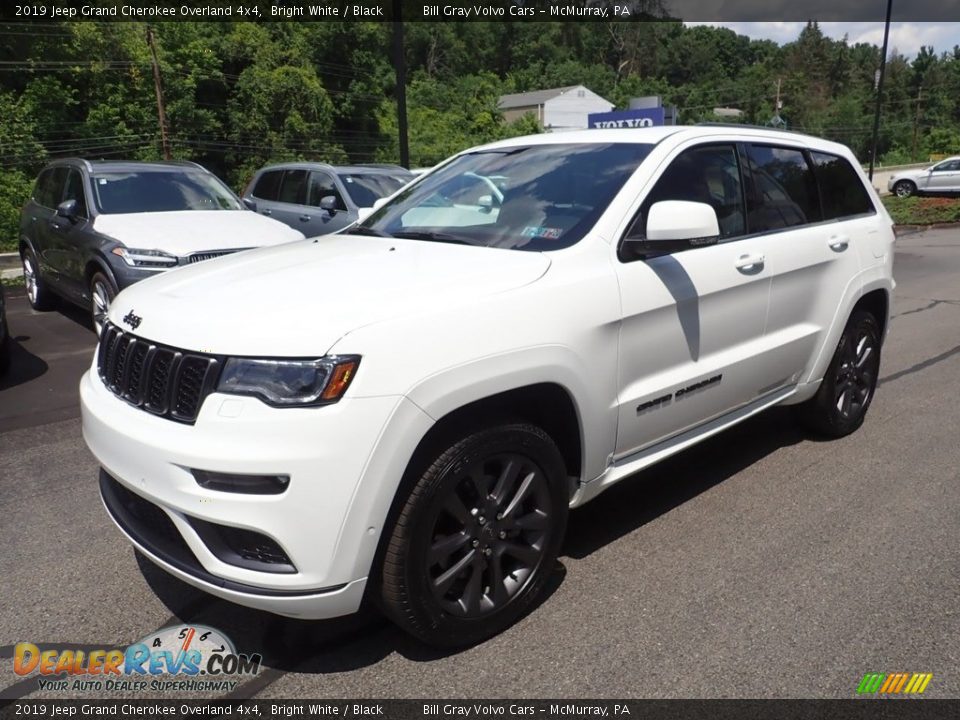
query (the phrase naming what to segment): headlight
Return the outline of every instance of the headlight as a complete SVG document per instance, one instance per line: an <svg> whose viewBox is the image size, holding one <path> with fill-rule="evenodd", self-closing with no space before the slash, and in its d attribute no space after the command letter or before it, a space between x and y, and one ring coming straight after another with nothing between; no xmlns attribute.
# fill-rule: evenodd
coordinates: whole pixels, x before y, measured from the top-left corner
<svg viewBox="0 0 960 720"><path fill-rule="evenodd" d="M174 266L178 264L178 260L176 256L158 250L148 249L136 249L130 248L118 247L111 250L112 254L116 255L122 258L127 265L133 267L162 269Z"/></svg>
<svg viewBox="0 0 960 720"><path fill-rule="evenodd" d="M282 407L321 405L336 402L343 396L354 376L360 360L359 356L340 355L326 357L314 360L281 360L238 358L230 358L226 362L216 390L224 393L256 396L271 406Z"/></svg>

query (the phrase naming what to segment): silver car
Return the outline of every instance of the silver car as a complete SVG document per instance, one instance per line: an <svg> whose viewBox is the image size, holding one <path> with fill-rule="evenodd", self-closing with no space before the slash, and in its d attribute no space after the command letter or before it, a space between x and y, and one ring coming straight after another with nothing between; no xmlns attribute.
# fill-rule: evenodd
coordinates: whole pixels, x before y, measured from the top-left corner
<svg viewBox="0 0 960 720"><path fill-rule="evenodd" d="M944 160L928 168L908 170L893 175L888 182L888 190L899 197L907 197L917 194L928 194L960 192L960 156L955 156Z"/></svg>

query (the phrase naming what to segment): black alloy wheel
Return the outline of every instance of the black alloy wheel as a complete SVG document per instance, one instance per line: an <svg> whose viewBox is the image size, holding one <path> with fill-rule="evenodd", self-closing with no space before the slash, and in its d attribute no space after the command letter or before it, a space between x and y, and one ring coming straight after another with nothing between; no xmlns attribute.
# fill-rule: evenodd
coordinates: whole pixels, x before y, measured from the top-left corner
<svg viewBox="0 0 960 720"><path fill-rule="evenodd" d="M405 630L433 646L452 647L473 644L504 630L538 599L553 568L566 524L569 498L563 461L553 441L539 427L513 423L474 433L447 447L419 478L396 519L383 558L380 577L380 602L387 614Z"/></svg>
<svg viewBox="0 0 960 720"><path fill-rule="evenodd" d="M880 332L876 319L869 312L857 311L848 321L826 374L816 395L798 408L802 421L812 430L827 437L838 438L851 433L859 428L873 399L879 375L881 342Z"/></svg>

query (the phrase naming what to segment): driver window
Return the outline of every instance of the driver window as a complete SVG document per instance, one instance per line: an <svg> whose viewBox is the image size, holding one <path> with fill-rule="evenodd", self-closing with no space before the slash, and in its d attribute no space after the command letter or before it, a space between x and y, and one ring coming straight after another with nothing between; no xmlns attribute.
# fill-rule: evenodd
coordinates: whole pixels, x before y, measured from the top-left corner
<svg viewBox="0 0 960 720"><path fill-rule="evenodd" d="M87 208L83 185L82 174L77 170L70 168L63 200L76 200L76 212L78 217L87 218Z"/></svg>
<svg viewBox="0 0 960 720"><path fill-rule="evenodd" d="M327 196L331 196L335 197L337 210L347 210L346 206L332 178L326 172L313 171L310 175L309 188L307 204L314 207L319 207L323 197Z"/></svg>
<svg viewBox="0 0 960 720"><path fill-rule="evenodd" d="M644 201L627 236L634 237L646 237L646 219L650 208L654 203L667 200L681 200L708 204L714 209L717 215L721 238L736 237L745 234L745 217L737 154L734 146L725 144L694 147L680 154L660 177Z"/></svg>

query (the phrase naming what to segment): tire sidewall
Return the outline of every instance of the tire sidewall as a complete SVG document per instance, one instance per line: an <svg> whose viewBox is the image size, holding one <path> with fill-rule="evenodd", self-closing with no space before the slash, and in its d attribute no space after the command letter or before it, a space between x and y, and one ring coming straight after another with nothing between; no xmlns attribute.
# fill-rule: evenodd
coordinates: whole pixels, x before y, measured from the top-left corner
<svg viewBox="0 0 960 720"><path fill-rule="evenodd" d="M874 398L879 378L879 367L881 348L879 328L876 320L871 314L864 312L857 312L851 318L844 330L824 379L824 407L829 413L829 423L838 435L845 435L853 432L862 425ZM833 401L835 394L838 367L842 361L842 351L845 344L854 341L863 329L870 332L877 357L877 365L878 371L874 376L867 399L860 411L854 418L842 418Z"/></svg>
<svg viewBox="0 0 960 720"><path fill-rule="evenodd" d="M462 448L443 464L431 466L421 478L417 494L411 496L410 526L403 544L404 580L407 590L408 608L426 639L433 644L452 646L469 645L496 634L509 626L528 610L541 593L552 572L565 532L569 498L566 486L566 472L558 450L548 436L537 428L525 425L510 425L479 432L467 438ZM457 481L461 472L477 461L503 453L514 453L526 456L538 466L547 479L550 490L552 524L540 562L523 587L502 609L481 618L464 618L448 614L434 599L424 564L433 519L451 484Z"/></svg>

